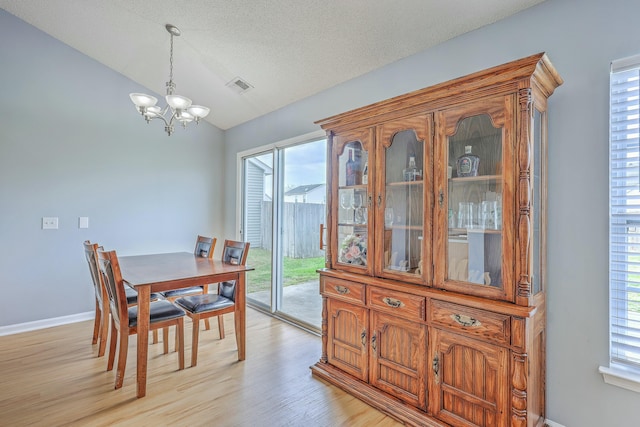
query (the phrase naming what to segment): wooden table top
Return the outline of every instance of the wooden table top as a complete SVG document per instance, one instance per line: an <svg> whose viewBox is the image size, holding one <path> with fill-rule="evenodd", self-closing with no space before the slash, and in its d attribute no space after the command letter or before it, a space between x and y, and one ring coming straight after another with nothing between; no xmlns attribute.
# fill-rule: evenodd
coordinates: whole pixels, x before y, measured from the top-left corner
<svg viewBox="0 0 640 427"><path fill-rule="evenodd" d="M216 281L233 280L238 272L254 270L248 266L227 264L220 261L196 256L192 253L185 252L171 253L119 257L120 266L123 279L130 285L134 287L152 285L152 291L159 291L175 288L178 283L183 286L190 286L202 283L208 283L208 280Z"/></svg>

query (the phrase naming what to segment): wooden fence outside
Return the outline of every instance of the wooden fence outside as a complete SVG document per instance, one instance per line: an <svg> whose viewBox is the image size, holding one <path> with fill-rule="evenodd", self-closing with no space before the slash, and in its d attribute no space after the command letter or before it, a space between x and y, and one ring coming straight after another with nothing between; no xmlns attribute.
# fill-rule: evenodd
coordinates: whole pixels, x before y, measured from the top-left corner
<svg viewBox="0 0 640 427"><path fill-rule="evenodd" d="M325 209L325 204L301 203L284 203L283 222L283 234L282 238L283 246L283 256L293 258L305 258L320 257L324 256L324 251L319 248L320 241L319 230L320 224L325 223L326 218ZM265 200L262 204L261 218L262 242L272 242L272 202Z"/></svg>

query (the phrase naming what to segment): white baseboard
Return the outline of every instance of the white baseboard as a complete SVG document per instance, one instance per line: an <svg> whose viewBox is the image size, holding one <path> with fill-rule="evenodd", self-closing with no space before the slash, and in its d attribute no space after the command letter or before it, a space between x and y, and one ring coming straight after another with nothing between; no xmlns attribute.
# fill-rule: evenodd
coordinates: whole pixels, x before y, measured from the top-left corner
<svg viewBox="0 0 640 427"><path fill-rule="evenodd" d="M41 320L5 326L0 326L0 336L10 335L30 331L42 329L73 323L94 319L95 312L91 311L62 317Z"/></svg>
<svg viewBox="0 0 640 427"><path fill-rule="evenodd" d="M548 419L545 422L546 426L551 427L566 427L560 424L555 422Z"/></svg>

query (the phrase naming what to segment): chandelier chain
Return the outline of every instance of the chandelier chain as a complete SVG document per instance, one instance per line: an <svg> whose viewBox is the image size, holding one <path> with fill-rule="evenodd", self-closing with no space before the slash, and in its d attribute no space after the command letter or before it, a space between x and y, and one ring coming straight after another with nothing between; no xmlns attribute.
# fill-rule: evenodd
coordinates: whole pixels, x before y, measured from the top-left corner
<svg viewBox="0 0 640 427"><path fill-rule="evenodd" d="M173 77L173 42L174 36L171 32L170 41L170 73L169 80L171 86L173 83L172 79Z"/></svg>

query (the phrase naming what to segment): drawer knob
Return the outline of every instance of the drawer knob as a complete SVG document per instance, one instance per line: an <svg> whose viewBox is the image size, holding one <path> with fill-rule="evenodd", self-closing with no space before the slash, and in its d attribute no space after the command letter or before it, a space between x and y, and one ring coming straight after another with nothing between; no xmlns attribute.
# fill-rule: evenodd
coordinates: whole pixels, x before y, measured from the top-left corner
<svg viewBox="0 0 640 427"><path fill-rule="evenodd" d="M455 322L463 326L468 327L477 327L481 326L481 322L474 318L466 315L456 314L451 315L451 317Z"/></svg>
<svg viewBox="0 0 640 427"><path fill-rule="evenodd" d="M384 299L383 297L383 302L387 305L393 308L399 308L405 305L404 304L401 300L395 299L389 297L385 297Z"/></svg>
<svg viewBox="0 0 640 427"><path fill-rule="evenodd" d="M336 285L335 288L338 293L343 295L349 293L349 289L346 287L338 285Z"/></svg>

